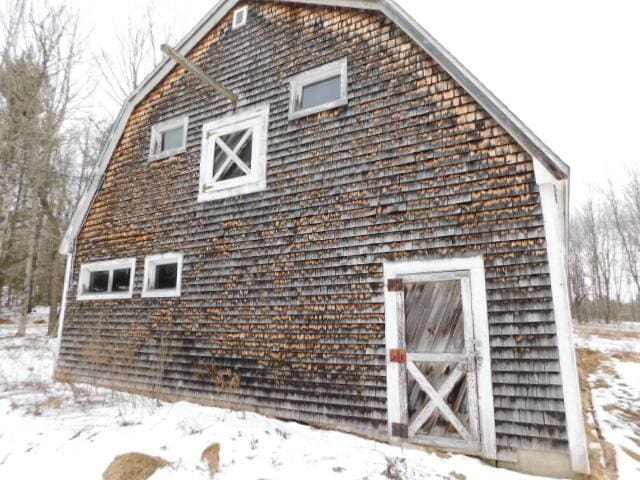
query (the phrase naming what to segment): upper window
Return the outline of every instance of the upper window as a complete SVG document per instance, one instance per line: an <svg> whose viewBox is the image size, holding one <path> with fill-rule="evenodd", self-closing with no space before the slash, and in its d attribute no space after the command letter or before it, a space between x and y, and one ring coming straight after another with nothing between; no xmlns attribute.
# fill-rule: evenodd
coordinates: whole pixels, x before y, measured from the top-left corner
<svg viewBox="0 0 640 480"><path fill-rule="evenodd" d="M264 190L266 186L266 162L269 110L268 106L257 110L253 110L211 122L203 125L203 138L201 158L199 201L207 201Z"/></svg>
<svg viewBox="0 0 640 480"><path fill-rule="evenodd" d="M152 125L150 151L150 159L153 160L164 158L184 152L186 149L186 144L188 124L188 116L183 116Z"/></svg>
<svg viewBox="0 0 640 480"><path fill-rule="evenodd" d="M89 263L81 266L80 272L78 296L78 300L116 299L119 298L131 298L132 294L134 274L135 270L135 258L130 258L126 259L122 259Z"/></svg>
<svg viewBox="0 0 640 480"><path fill-rule="evenodd" d="M181 295L181 288L182 254L174 253L167 254L148 256L145 259L144 281L142 295L144 297L176 297Z"/></svg>
<svg viewBox="0 0 640 480"><path fill-rule="evenodd" d="M343 59L299 74L290 79L290 96L289 118L294 119L342 106L347 104L348 76L347 59Z"/></svg>
<svg viewBox="0 0 640 480"><path fill-rule="evenodd" d="M235 29L245 25L247 21L248 11L248 5L238 9L234 11L233 18L232 28Z"/></svg>

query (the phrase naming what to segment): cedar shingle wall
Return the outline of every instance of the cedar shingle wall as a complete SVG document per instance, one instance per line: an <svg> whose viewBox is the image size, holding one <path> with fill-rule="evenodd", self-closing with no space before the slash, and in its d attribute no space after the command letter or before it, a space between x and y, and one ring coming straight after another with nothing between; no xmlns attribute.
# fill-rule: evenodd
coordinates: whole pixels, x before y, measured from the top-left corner
<svg viewBox="0 0 640 480"><path fill-rule="evenodd" d="M175 70L137 107L114 154L77 243L62 343L61 371L81 378L205 401L229 401L299 419L383 432L386 422L382 261L434 258L480 253L485 255L498 442L501 459L513 459L512 447L566 448L563 408L541 208L531 159L453 80L395 26L377 13L250 1L249 25L232 32L230 14L188 56L241 96L241 107L270 103L267 191L198 205L197 196L202 123L231 112L229 104L182 70ZM349 105L345 108L288 122L288 76L346 56L349 61ZM135 298L122 301L77 302L75 298L81 262L136 256ZM182 295L179 299L140 299L145 254L184 252ZM151 163L147 162L151 123L187 113L190 117L187 154Z"/></svg>

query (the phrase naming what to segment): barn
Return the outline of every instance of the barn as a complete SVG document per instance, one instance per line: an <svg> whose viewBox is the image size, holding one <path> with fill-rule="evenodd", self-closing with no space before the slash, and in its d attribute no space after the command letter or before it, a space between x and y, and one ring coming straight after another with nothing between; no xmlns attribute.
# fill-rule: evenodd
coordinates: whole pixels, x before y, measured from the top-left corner
<svg viewBox="0 0 640 480"><path fill-rule="evenodd" d="M247 410L351 432L395 443L460 451L530 472L587 473L589 469L566 280L566 247L569 168L425 30L392 0L267 1L221 0L129 98L119 114L86 193L73 216L60 248L67 259L56 376L174 400L180 399Z"/></svg>

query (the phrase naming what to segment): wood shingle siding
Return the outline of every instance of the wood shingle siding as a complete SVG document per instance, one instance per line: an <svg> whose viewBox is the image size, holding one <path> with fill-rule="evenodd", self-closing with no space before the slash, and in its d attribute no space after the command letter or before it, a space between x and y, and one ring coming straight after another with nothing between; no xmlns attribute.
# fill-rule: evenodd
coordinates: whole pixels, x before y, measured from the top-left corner
<svg viewBox="0 0 640 480"><path fill-rule="evenodd" d="M490 331L498 451L500 459L513 461L516 447L567 449L567 440L543 218L532 158L429 56L379 12L250 1L247 25L232 31L230 12L187 57L240 96L239 108L270 104L266 191L197 204L202 124L232 112L229 102L177 67L134 109L76 242L58 372L105 385L214 403L225 402L289 417L383 436L386 426L385 336L382 261L484 255ZM289 122L289 76L346 57L349 63L348 106ZM80 264L93 260L136 257L133 300L76 302ZM172 299L141 298L144 256L167 252L184 253L181 297ZM189 114L187 153L150 163L148 159L151 124Z"/></svg>

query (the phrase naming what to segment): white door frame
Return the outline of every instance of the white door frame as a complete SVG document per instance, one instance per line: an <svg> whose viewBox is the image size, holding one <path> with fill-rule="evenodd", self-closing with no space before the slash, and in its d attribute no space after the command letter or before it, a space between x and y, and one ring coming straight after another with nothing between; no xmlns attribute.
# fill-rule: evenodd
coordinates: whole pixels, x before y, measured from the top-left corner
<svg viewBox="0 0 640 480"><path fill-rule="evenodd" d="M405 377L406 364L399 362L391 362L390 351L397 349L405 350L404 331L400 331L401 324L398 320L400 316L404 316L404 293L400 291L389 291L388 280L401 279L422 274L439 274L464 273L469 275L471 290L471 303L476 351L479 355L477 362L477 379L481 453L484 458L497 459L496 446L495 421L489 340L484 264L482 256L422 261L394 262L383 262L385 288L385 317L388 433L391 442L401 443L403 435L396 431L394 425L407 425L406 408L407 399L406 384L398 380Z"/></svg>

